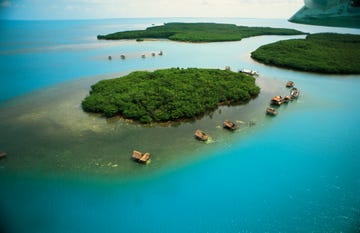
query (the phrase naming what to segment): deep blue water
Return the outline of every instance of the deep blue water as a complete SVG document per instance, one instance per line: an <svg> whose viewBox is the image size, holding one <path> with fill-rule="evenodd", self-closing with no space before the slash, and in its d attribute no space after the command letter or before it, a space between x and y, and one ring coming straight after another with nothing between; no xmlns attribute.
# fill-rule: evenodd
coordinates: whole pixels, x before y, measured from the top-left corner
<svg viewBox="0 0 360 233"><path fill-rule="evenodd" d="M291 79L301 88L301 96L297 102L282 109L278 116L265 122L264 126L245 137L241 136L228 146L219 145L195 161L135 179L115 179L107 182L88 179L81 180L64 177L25 175L20 172L9 175L0 172L0 231L9 232L215 232L360 232L360 128L359 75L340 76L312 74L285 70L259 64L249 59L249 52L262 44L286 38L278 36L250 38L240 42L201 44L190 44L165 41L155 41L139 43L132 41L121 42L97 41L95 35L121 30L136 29L171 21L214 21L214 19L122 19L118 20L73 21L2 21L0 44L0 101L21 100L27 94L65 82L86 77L142 69L170 67L207 67L224 68L227 64L234 68L248 67L259 71L262 79L286 80ZM360 30L305 26L288 23L284 20L220 19L215 21L260 26L291 27L310 32L334 31L360 34ZM164 50L166 56L153 58L139 59L141 53ZM132 54L125 62L115 58L123 53ZM111 61L107 61L108 54L116 57ZM0 147L6 137L1 137Z"/></svg>

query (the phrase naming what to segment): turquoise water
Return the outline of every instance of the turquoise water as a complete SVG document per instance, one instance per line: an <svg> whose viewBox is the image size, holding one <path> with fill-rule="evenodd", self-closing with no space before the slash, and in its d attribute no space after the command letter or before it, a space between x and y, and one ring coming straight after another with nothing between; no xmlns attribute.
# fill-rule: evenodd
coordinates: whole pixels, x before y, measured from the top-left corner
<svg viewBox="0 0 360 233"><path fill-rule="evenodd" d="M246 39L240 42L201 44L190 44L165 41L152 41L139 43L132 41L97 41L94 36L118 30L136 29L171 21L214 21L214 19L126 19L89 21L1 21L2 34L0 52L1 77L0 94L0 150L8 151L9 157L0 161L0 232L260 232L360 232L360 131L359 76L319 75L280 69L259 64L250 59L249 53L260 45L293 37L265 36ZM206 67L223 68L228 65L234 70L244 67L258 70L261 75L257 81L263 93L247 106L225 107L211 116L175 127L143 127L128 125L121 121L108 122L101 118L82 113L79 104L91 84L97 80L133 70L172 67ZM267 105L268 97L287 90L282 86L290 78L302 90L299 100L279 109L279 115L274 118L264 116L263 110ZM150 166L137 166L123 158L114 158L117 147L131 147L128 142L135 142L157 152ZM256 26L292 27L309 32L333 31L360 34L360 30L319 27L290 24L283 20L219 19L219 21ZM231 134L215 127L226 116L245 121L254 120L257 124L253 127L243 127L239 133ZM186 136L193 128L212 126L209 130L215 139L215 143L203 145ZM163 50L165 56L141 59L140 54ZM95 159L95 164L111 164L104 168L98 168L89 162ZM124 61L116 57L124 52L130 57ZM103 153L104 159L93 157L98 153ZM113 168L121 171L106 173ZM115 57L112 61L107 60L108 55Z"/></svg>

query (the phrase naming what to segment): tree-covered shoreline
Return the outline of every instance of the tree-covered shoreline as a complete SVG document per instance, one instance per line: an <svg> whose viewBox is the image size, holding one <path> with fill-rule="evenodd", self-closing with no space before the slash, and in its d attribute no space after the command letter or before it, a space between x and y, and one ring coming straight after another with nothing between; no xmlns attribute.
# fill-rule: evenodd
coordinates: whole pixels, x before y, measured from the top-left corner
<svg viewBox="0 0 360 233"><path fill-rule="evenodd" d="M250 54L252 58L262 63L301 71L321 73L332 74L360 74L360 35L328 33L318 33L309 35L304 39L297 39L281 41L266 45L260 47Z"/></svg>
<svg viewBox="0 0 360 233"><path fill-rule="evenodd" d="M175 121L189 119L199 116L209 111L215 110L219 105L224 104L246 103L259 94L260 89L255 83L255 78L247 75L226 70L189 68L188 69L173 68L167 69L157 70L153 72L147 71L135 71L123 77L107 80L100 81L91 87L90 94L82 102L82 106L83 110L89 112L100 113L107 117L119 115L127 119L131 119L143 123Z"/></svg>
<svg viewBox="0 0 360 233"><path fill-rule="evenodd" d="M191 42L209 42L232 41L238 41L244 38L262 35L299 35L306 34L298 30L281 28L259 27L238 26L234 24L204 23L167 23L163 25L150 27L144 30L138 30L118 32L105 35L97 35L98 39L114 40L129 39L167 39L176 41Z"/></svg>

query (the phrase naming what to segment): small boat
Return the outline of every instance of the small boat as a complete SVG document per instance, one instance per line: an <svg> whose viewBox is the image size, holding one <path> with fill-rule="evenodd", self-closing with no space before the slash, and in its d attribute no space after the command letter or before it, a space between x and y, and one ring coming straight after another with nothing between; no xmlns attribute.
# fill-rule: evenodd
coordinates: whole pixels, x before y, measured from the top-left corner
<svg viewBox="0 0 360 233"><path fill-rule="evenodd" d="M0 159L3 158L5 158L7 155L7 153L5 152L0 151Z"/></svg>
<svg viewBox="0 0 360 233"><path fill-rule="evenodd" d="M126 58L125 55L121 55L121 57L120 55L121 59L125 59Z"/></svg>
<svg viewBox="0 0 360 233"><path fill-rule="evenodd" d="M243 73L253 76L257 76L258 74L258 72L253 70L247 69L243 69L245 68L241 69L240 68L239 73Z"/></svg>
<svg viewBox="0 0 360 233"><path fill-rule="evenodd" d="M286 84L287 89L288 88L291 88L295 86L293 85L295 85L293 81L288 81Z"/></svg>
<svg viewBox="0 0 360 233"><path fill-rule="evenodd" d="M290 95L292 99L298 98L300 91L296 88L292 88L290 92Z"/></svg>
<svg viewBox="0 0 360 233"><path fill-rule="evenodd" d="M284 96L282 99L282 102L285 103L287 103L292 100L291 96L287 95L288 96Z"/></svg>
<svg viewBox="0 0 360 233"><path fill-rule="evenodd" d="M197 131L196 129L194 136L198 139L202 141L207 141L209 137L206 133L198 129Z"/></svg>
<svg viewBox="0 0 360 233"><path fill-rule="evenodd" d="M144 58L147 56L144 54L142 54L141 57Z"/></svg>
<svg viewBox="0 0 360 233"><path fill-rule="evenodd" d="M154 57L156 54L153 52L150 54Z"/></svg>
<svg viewBox="0 0 360 233"><path fill-rule="evenodd" d="M236 130L238 127L236 124L228 120L225 120L223 124L223 127L230 130Z"/></svg>
<svg viewBox="0 0 360 233"><path fill-rule="evenodd" d="M108 56L108 60L112 60L112 56Z"/></svg>
<svg viewBox="0 0 360 233"><path fill-rule="evenodd" d="M133 159L137 162L145 164L149 162L150 160L150 153L146 152L147 153L142 153L138 151L134 150L132 156Z"/></svg>
<svg viewBox="0 0 360 233"><path fill-rule="evenodd" d="M163 54L163 52L161 50L158 55L162 56Z"/></svg>
<svg viewBox="0 0 360 233"><path fill-rule="evenodd" d="M266 110L266 114L269 115L273 116L277 115L277 113L275 109L271 107L268 107Z"/></svg>
<svg viewBox="0 0 360 233"><path fill-rule="evenodd" d="M271 99L270 103L271 105L275 105L280 106L283 102L283 98L280 96L275 96Z"/></svg>

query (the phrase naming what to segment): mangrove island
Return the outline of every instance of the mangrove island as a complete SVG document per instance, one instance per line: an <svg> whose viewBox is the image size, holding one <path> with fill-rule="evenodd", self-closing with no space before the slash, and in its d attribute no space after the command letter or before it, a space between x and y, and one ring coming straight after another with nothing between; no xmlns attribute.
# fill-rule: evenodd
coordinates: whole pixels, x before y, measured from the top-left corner
<svg viewBox="0 0 360 233"><path fill-rule="evenodd" d="M262 63L275 66L297 70L311 72L334 74L360 74L360 35L329 33L309 34L305 39L296 39L280 41L259 47L259 48L250 54L252 58Z"/></svg>
<svg viewBox="0 0 360 233"><path fill-rule="evenodd" d="M84 111L103 114L106 117L111 117L117 115L143 123L175 121L176 120L191 119L207 112L215 110L219 105L228 104L236 104L245 103L256 97L260 93L260 89L255 83L255 78L245 74L233 72L229 70L189 68L188 69L178 68L171 68L152 71L136 71L122 77L108 80L102 80L91 86L90 94L82 102L82 107Z"/></svg>
<svg viewBox="0 0 360 233"><path fill-rule="evenodd" d="M138 30L118 32L105 35L97 35L98 39L114 40L127 39L136 39L141 42L144 38L153 39L167 39L176 41L191 42L208 42L231 41L238 41L244 38L262 35L299 35L306 34L298 30L281 28L259 27L238 26L234 24L204 23L167 23L163 25L150 27L145 30Z"/></svg>

